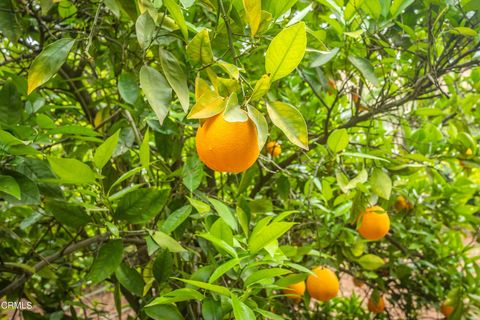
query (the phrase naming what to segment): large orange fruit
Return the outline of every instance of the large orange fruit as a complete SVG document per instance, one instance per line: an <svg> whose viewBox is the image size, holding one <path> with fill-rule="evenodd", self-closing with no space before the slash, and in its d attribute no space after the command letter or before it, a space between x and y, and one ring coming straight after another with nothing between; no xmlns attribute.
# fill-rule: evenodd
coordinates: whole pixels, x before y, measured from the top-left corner
<svg viewBox="0 0 480 320"><path fill-rule="evenodd" d="M389 217L387 213L384 209L379 206L375 206L368 208L360 214L359 219L360 224L358 228L358 232L365 238L369 240L378 240L384 237L388 232L390 228L390 221Z"/></svg>
<svg viewBox="0 0 480 320"><path fill-rule="evenodd" d="M440 308L441 313L446 317L450 316L453 312L454 311L454 307L449 305L445 303L443 303Z"/></svg>
<svg viewBox="0 0 480 320"><path fill-rule="evenodd" d="M313 270L315 276L310 274L307 280L307 289L311 297L317 300L322 301L327 301L335 297L339 290L339 282L337 277L334 272L326 268L322 267L318 267Z"/></svg>
<svg viewBox="0 0 480 320"><path fill-rule="evenodd" d="M229 122L223 119L223 114L219 114L206 120L199 128L196 135L196 147L200 160L208 167L216 171L236 173L244 171L250 167L255 162L259 155L260 151L258 145L257 131L254 123L249 119L244 122Z"/></svg>
<svg viewBox="0 0 480 320"><path fill-rule="evenodd" d="M303 296L305 291L305 280L300 282L288 285L288 289L284 289L283 292L284 294L289 295L288 297L296 302L300 301L301 296Z"/></svg>
<svg viewBox="0 0 480 320"><path fill-rule="evenodd" d="M368 310L373 313L381 313L384 311L385 307L383 296L380 296L377 302L372 298L374 297L370 297L368 301Z"/></svg>

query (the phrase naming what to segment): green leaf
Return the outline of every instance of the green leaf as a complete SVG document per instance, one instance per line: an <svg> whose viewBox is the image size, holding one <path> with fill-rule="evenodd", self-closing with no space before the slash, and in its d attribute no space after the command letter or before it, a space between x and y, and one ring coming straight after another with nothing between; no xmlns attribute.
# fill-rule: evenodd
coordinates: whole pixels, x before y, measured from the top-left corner
<svg viewBox="0 0 480 320"><path fill-rule="evenodd" d="M372 83L373 85L378 87L380 85L379 81L374 72L373 66L371 65L370 61L364 58L354 56L350 56L348 57L351 63L361 72L365 79Z"/></svg>
<svg viewBox="0 0 480 320"><path fill-rule="evenodd" d="M241 109L240 104L239 105L237 95L234 91L228 98L226 104L225 110L223 114L223 117L226 121L231 122L244 122L248 120L248 116L246 112L245 111Z"/></svg>
<svg viewBox="0 0 480 320"><path fill-rule="evenodd" d="M172 91L164 77L156 70L150 67L146 66L142 66L140 73L140 84L145 95L149 103L156 115L161 125L168 113L168 107L171 99Z"/></svg>
<svg viewBox="0 0 480 320"><path fill-rule="evenodd" d="M243 4L245 11L248 23L250 27L252 38L256 34L260 25L261 19L261 1L255 0L243 0Z"/></svg>
<svg viewBox="0 0 480 320"><path fill-rule="evenodd" d="M49 163L54 173L60 178L63 183L70 184L89 184L95 182L95 174L88 165L85 164L76 159L60 158L51 157L47 157Z"/></svg>
<svg viewBox="0 0 480 320"><path fill-rule="evenodd" d="M150 152L149 139L150 141L149 134L149 130L147 129L145 133L144 138L141 144L139 152L140 162L142 166L143 167L148 170L150 166Z"/></svg>
<svg viewBox="0 0 480 320"><path fill-rule="evenodd" d="M168 51L164 50L160 48L160 61L163 72L168 82L178 97L180 103L184 112L188 112L189 108L189 91L187 81L186 72L178 60L173 54Z"/></svg>
<svg viewBox="0 0 480 320"><path fill-rule="evenodd" d="M267 269L263 269L253 272L249 277L245 279L244 284L245 287L248 287L260 281L267 279L272 279L275 277L285 275L291 273L291 271L286 269L278 268L269 268Z"/></svg>
<svg viewBox="0 0 480 320"><path fill-rule="evenodd" d="M203 214L209 212L210 212L211 209L209 205L199 200L193 198L187 197L189 201L190 204L196 209L198 213Z"/></svg>
<svg viewBox="0 0 480 320"><path fill-rule="evenodd" d="M259 228L255 228L250 237L248 242L248 246L251 253L254 254L261 250L271 243L276 240L293 227L296 223L284 222L274 222Z"/></svg>
<svg viewBox="0 0 480 320"><path fill-rule="evenodd" d="M144 12L143 14L138 17L135 24L137 39L141 48L146 49L150 44L152 42L155 30L155 23L148 12Z"/></svg>
<svg viewBox="0 0 480 320"><path fill-rule="evenodd" d="M144 310L148 317L149 317L155 320L183 320L184 318L179 311L178 308L173 305L155 305L153 306L145 307Z"/></svg>
<svg viewBox="0 0 480 320"><path fill-rule="evenodd" d="M172 232L184 222L189 216L192 210L192 206L188 205L185 205L170 214L165 221L161 226L160 230L168 234Z"/></svg>
<svg viewBox="0 0 480 320"><path fill-rule="evenodd" d="M166 249L160 252L155 259L152 267L152 271L156 281L161 284L168 281L169 277L172 275L173 271L173 264L174 266L173 255Z"/></svg>
<svg viewBox="0 0 480 320"><path fill-rule="evenodd" d="M219 248L223 250L228 253L228 254L234 258L237 258L237 254L234 248L231 246L225 241L221 239L220 239L213 235L208 233L202 233L198 235L198 236L203 238L209 241L217 247L217 249Z"/></svg>
<svg viewBox="0 0 480 320"><path fill-rule="evenodd" d="M456 27L449 31L454 34L459 34L465 36L473 37L477 36L478 33L474 30L470 28L466 27Z"/></svg>
<svg viewBox="0 0 480 320"><path fill-rule="evenodd" d="M35 58L30 67L28 73L28 94L29 94L38 87L42 85L55 75L65 62L69 53L75 42L75 40L67 38L63 38L45 47L39 55Z"/></svg>
<svg viewBox="0 0 480 320"><path fill-rule="evenodd" d="M115 271L115 275L118 280L122 286L132 293L139 297L143 296L144 281L140 274L135 269L130 267L124 263L121 263L119 267Z"/></svg>
<svg viewBox="0 0 480 320"><path fill-rule="evenodd" d="M194 280L182 279L176 278L176 279L193 286L197 287L226 296L230 296L231 294L227 287L220 286L211 284L199 281Z"/></svg>
<svg viewBox="0 0 480 320"><path fill-rule="evenodd" d="M284 318L283 317L276 314L272 312L267 311L263 309L256 308L255 311L265 317L264 318L264 319L275 320L284 320Z"/></svg>
<svg viewBox="0 0 480 320"><path fill-rule="evenodd" d="M151 236L154 241L161 247L167 249L171 252L173 252L173 253L186 251L177 241L168 235L160 231L155 231Z"/></svg>
<svg viewBox="0 0 480 320"><path fill-rule="evenodd" d="M275 81L291 73L299 64L303 58L306 48L307 40L305 23L299 21L299 23L284 29L274 37L269 46L266 53L265 64L266 71L270 76L271 82Z"/></svg>
<svg viewBox="0 0 480 320"><path fill-rule="evenodd" d="M16 181L13 177L4 175L0 175L0 192L4 192L18 199L19 201L21 198L21 191L20 187Z"/></svg>
<svg viewBox="0 0 480 320"><path fill-rule="evenodd" d="M83 226L90 222L90 217L82 206L74 204L73 203L61 200L48 199L45 203L45 207L46 211L51 213L55 218L58 221L62 224L73 228L78 229Z"/></svg>
<svg viewBox="0 0 480 320"><path fill-rule="evenodd" d="M221 68L232 78L236 80L238 80L240 75L240 70L236 65L229 63L226 62L222 60L217 60L215 64Z"/></svg>
<svg viewBox="0 0 480 320"><path fill-rule="evenodd" d="M267 93L270 88L271 81L270 80L270 76L268 75L263 75L256 83L254 89L250 98L250 101L254 102L255 101L259 100Z"/></svg>
<svg viewBox="0 0 480 320"><path fill-rule="evenodd" d="M236 320L255 320L256 318L254 313L253 310L244 303L237 298L238 297L234 295L233 294L231 298L232 302L233 312Z"/></svg>
<svg viewBox="0 0 480 320"><path fill-rule="evenodd" d="M340 49L341 48L335 48L329 52L321 53L319 53L318 57L314 59L310 66L313 68L322 66L323 65L327 63L331 60L336 56Z"/></svg>
<svg viewBox="0 0 480 320"><path fill-rule="evenodd" d="M4 176L9 176L14 178L20 189L20 199L17 198L7 193L2 194L0 198L4 198L8 202L12 204L31 205L37 205L40 201L40 193L36 183L26 176L17 171L3 170Z"/></svg>
<svg viewBox="0 0 480 320"><path fill-rule="evenodd" d="M158 214L165 204L168 198L169 190L167 189L158 190L154 189L138 189L126 194L125 196L121 198L114 215L115 219L124 220L130 223L140 224L148 222Z"/></svg>
<svg viewBox="0 0 480 320"><path fill-rule="evenodd" d="M192 192L196 190L201 184L203 180L204 176L203 164L196 155L188 158L182 170L182 180L184 185Z"/></svg>
<svg viewBox="0 0 480 320"><path fill-rule="evenodd" d="M287 137L294 144L304 149L308 150L308 132L305 120L300 112L294 107L289 104L279 101L274 101L274 102L267 104L267 110L271 120Z"/></svg>
<svg viewBox="0 0 480 320"><path fill-rule="evenodd" d="M123 100L132 105L134 105L137 100L139 96L139 89L137 81L134 75L130 73L123 73L119 76L118 83L118 90L120 95Z"/></svg>
<svg viewBox="0 0 480 320"><path fill-rule="evenodd" d="M333 131L329 136L327 142L328 147L335 153L337 153L343 150L348 146L349 142L349 137L348 133L346 129L341 129L339 130Z"/></svg>
<svg viewBox="0 0 480 320"><path fill-rule="evenodd" d="M207 29L204 29L197 33L187 46L186 52L190 60L195 63L203 65L207 65L213 63L213 54L210 41L209 35Z"/></svg>
<svg viewBox="0 0 480 320"><path fill-rule="evenodd" d="M13 42L17 42L19 27L18 29L17 19L15 15L15 10L13 6L11 0L0 0L0 32Z"/></svg>
<svg viewBox="0 0 480 320"><path fill-rule="evenodd" d="M385 263L382 258L379 257L373 254L367 254L358 259L357 262L366 270L372 271L377 269L384 265Z"/></svg>
<svg viewBox="0 0 480 320"><path fill-rule="evenodd" d="M242 259L243 258L235 258L228 261L217 267L213 273L211 275L208 282L211 283L215 282L218 279L235 266L239 264Z"/></svg>
<svg viewBox="0 0 480 320"><path fill-rule="evenodd" d="M392 186L392 182L389 176L384 172L381 169L375 168L371 176L370 182L372 186L372 191L374 192L380 197L387 200L390 198L391 194Z"/></svg>
<svg viewBox="0 0 480 320"><path fill-rule="evenodd" d="M208 198L209 202L212 204L219 215L233 230L237 230L238 227L237 222L232 212L228 206L227 206L222 202L218 200L212 198Z"/></svg>
<svg viewBox="0 0 480 320"><path fill-rule="evenodd" d="M221 320L223 319L223 315L222 306L220 301L217 301L212 298L207 298L203 300L202 305L202 315L204 320Z"/></svg>
<svg viewBox="0 0 480 320"><path fill-rule="evenodd" d="M268 125L266 120L263 114L251 105L247 105L248 114L249 118L253 121L257 129L258 143L259 150L263 150L262 149L268 138Z"/></svg>
<svg viewBox="0 0 480 320"><path fill-rule="evenodd" d="M156 298L145 307L148 307L153 305L164 304L169 304L173 303L186 301L191 300L199 300L199 301L203 300L204 296L196 290L189 288L182 288L164 294L160 297Z"/></svg>
<svg viewBox="0 0 480 320"><path fill-rule="evenodd" d="M119 135L121 130L117 130L114 134L107 139L96 149L94 156L94 162L96 167L100 169L102 169L107 163L110 159L118 143Z"/></svg>
<svg viewBox="0 0 480 320"><path fill-rule="evenodd" d="M114 240L109 241L101 247L95 259L88 275L86 279L91 281L95 284L100 282L104 280L108 277L117 269L120 264L122 260L123 254L123 247L122 240L118 239Z"/></svg>
<svg viewBox="0 0 480 320"><path fill-rule="evenodd" d="M179 27L181 32L184 37L185 41L188 41L188 30L186 22L181 8L175 0L163 0L163 3L169 12L172 17L175 21Z"/></svg>
<svg viewBox="0 0 480 320"><path fill-rule="evenodd" d="M390 8L390 12L392 16L392 18L394 18L400 14L409 6L414 3L414 0L393 0Z"/></svg>
<svg viewBox="0 0 480 320"><path fill-rule="evenodd" d="M294 6L297 1L298 0L281 0L283 1L275 0L265 0L261 2L264 3L265 9L266 10L271 13L274 18L278 18L279 17Z"/></svg>

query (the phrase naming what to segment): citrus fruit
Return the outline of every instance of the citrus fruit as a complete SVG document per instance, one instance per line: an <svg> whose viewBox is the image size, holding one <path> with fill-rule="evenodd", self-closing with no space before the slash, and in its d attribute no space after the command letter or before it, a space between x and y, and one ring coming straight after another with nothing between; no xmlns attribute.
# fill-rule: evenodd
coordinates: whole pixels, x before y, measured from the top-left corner
<svg viewBox="0 0 480 320"><path fill-rule="evenodd" d="M334 272L326 268L322 267L318 267L312 270L316 275L310 275L307 279L307 289L311 297L317 300L322 301L327 301L335 297L339 290L339 282L337 277Z"/></svg>
<svg viewBox="0 0 480 320"><path fill-rule="evenodd" d="M288 285L288 289L283 289L283 293L290 296L287 297L297 302L300 301L300 297L304 295L305 289L305 283L306 282L302 281L300 282Z"/></svg>
<svg viewBox="0 0 480 320"><path fill-rule="evenodd" d="M412 204L404 197L400 195L397 198L394 205L395 209L398 211L405 210L403 209L409 210L413 208Z"/></svg>
<svg viewBox="0 0 480 320"><path fill-rule="evenodd" d="M205 165L213 170L223 172L238 173L246 170L257 160L260 151L258 145L257 131L254 123L249 119L244 122L229 122L224 119L222 114L219 114L206 120L199 128L196 135L196 148L200 159Z"/></svg>
<svg viewBox="0 0 480 320"><path fill-rule="evenodd" d="M446 317L450 316L453 312L454 310L453 306L451 306L445 303L443 303L440 308L441 313Z"/></svg>
<svg viewBox="0 0 480 320"><path fill-rule="evenodd" d="M359 214L359 224L358 231L365 239L372 240L378 240L384 237L388 232L390 228L390 220L388 215L384 209L379 206L373 206L369 208Z"/></svg>
<svg viewBox="0 0 480 320"><path fill-rule="evenodd" d="M282 150L281 151L281 147L279 143L275 141L270 141L272 142L268 142L266 146L267 151L272 157L276 157L280 155Z"/></svg>
<svg viewBox="0 0 480 320"><path fill-rule="evenodd" d="M380 296L377 302L376 300L372 298L374 297L370 297L368 301L368 310L373 313L380 313L384 311L385 307L383 296Z"/></svg>

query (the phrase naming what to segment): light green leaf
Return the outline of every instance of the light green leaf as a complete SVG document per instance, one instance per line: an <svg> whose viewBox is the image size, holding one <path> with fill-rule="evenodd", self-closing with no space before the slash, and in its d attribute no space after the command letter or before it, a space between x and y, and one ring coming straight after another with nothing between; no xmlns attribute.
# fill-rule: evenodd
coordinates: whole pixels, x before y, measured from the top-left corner
<svg viewBox="0 0 480 320"><path fill-rule="evenodd" d="M218 248L222 249L234 258L237 258L237 254L234 248L231 246L225 241L214 236L214 235L207 233L202 233L198 235L198 236L203 238L209 241L213 244Z"/></svg>
<svg viewBox="0 0 480 320"><path fill-rule="evenodd" d="M256 83L254 89L250 98L251 103L260 99L267 93L270 88L270 84L271 84L269 75L263 75Z"/></svg>
<svg viewBox="0 0 480 320"><path fill-rule="evenodd" d="M104 280L108 277L117 269L120 264L122 260L123 254L123 247L122 240L118 239L114 240L109 241L101 247L95 259L88 275L86 279L91 281L95 284L100 282Z"/></svg>
<svg viewBox="0 0 480 320"><path fill-rule="evenodd" d="M187 197L189 201L190 204L196 209L199 214L203 214L209 212L210 212L211 209L209 205L199 200L193 198Z"/></svg>
<svg viewBox="0 0 480 320"><path fill-rule="evenodd" d="M0 175L0 192L4 192L11 195L19 200L21 199L21 192L20 187L16 181L13 177L4 175Z"/></svg>
<svg viewBox="0 0 480 320"><path fill-rule="evenodd" d="M236 320L255 320L256 318L254 313L252 309L247 305L238 299L236 295L232 295L231 299L232 301L233 312Z"/></svg>
<svg viewBox="0 0 480 320"><path fill-rule="evenodd" d="M308 133L306 123L301 113L294 107L286 103L279 101L274 101L274 102L267 104L267 110L271 120L279 128L280 128L290 141L301 148L308 150Z"/></svg>
<svg viewBox="0 0 480 320"><path fill-rule="evenodd" d="M230 77L236 80L238 80L240 75L240 70L236 65L228 63L222 60L218 60L215 64L222 68L225 72L229 74Z"/></svg>
<svg viewBox="0 0 480 320"><path fill-rule="evenodd" d="M168 234L172 232L184 222L189 216L192 210L192 206L188 205L186 205L176 210L169 215L165 221L161 226L160 230Z"/></svg>
<svg viewBox="0 0 480 320"><path fill-rule="evenodd" d="M188 157L186 162L182 170L182 180L184 185L192 192L196 190L201 184L203 180L205 174L203 168L203 164L196 155L194 156Z"/></svg>
<svg viewBox="0 0 480 320"><path fill-rule="evenodd" d="M341 129L339 130L333 131L329 136L327 142L328 147L335 153L337 153L343 150L348 146L349 142L349 137L348 133L346 129Z"/></svg>
<svg viewBox="0 0 480 320"><path fill-rule="evenodd" d="M227 121L230 122L244 122L248 120L248 116L246 112L240 108L240 103L239 105L237 95L236 93L232 93L228 98L226 104L225 110L223 114L223 118Z"/></svg>
<svg viewBox="0 0 480 320"><path fill-rule="evenodd" d="M167 249L171 252L173 252L173 253L186 251L177 241L168 235L160 231L155 231L151 236L154 241L161 247Z"/></svg>
<svg viewBox="0 0 480 320"><path fill-rule="evenodd" d="M178 97L180 103L184 112L188 112L189 108L189 92L186 75L187 74L178 60L173 54L168 51L164 50L160 48L160 60L163 72L167 80L174 91Z"/></svg>
<svg viewBox="0 0 480 320"><path fill-rule="evenodd" d="M187 54L191 61L195 63L203 65L207 65L213 63L213 54L210 41L209 35L207 29L204 29L197 33L187 46Z"/></svg>
<svg viewBox="0 0 480 320"><path fill-rule="evenodd" d="M299 64L303 58L306 48L307 40L305 23L300 22L283 30L273 38L266 52L265 65L266 71L270 76L271 82L275 81L291 73Z"/></svg>
<svg viewBox="0 0 480 320"><path fill-rule="evenodd" d="M278 268L266 268L268 269L263 269L253 272L249 277L245 279L244 284L245 287L248 287L260 281L267 279L272 279L275 277L285 275L291 273L291 271L286 269Z"/></svg>
<svg viewBox="0 0 480 320"><path fill-rule="evenodd" d="M364 33L364 30L362 29L360 29L355 31L349 32L344 32L345 35L351 37L355 39L360 39L362 34Z"/></svg>
<svg viewBox="0 0 480 320"><path fill-rule="evenodd" d="M88 165L85 164L76 159L60 158L51 157L47 157L49 163L54 173L61 179L63 183L70 184L89 184L95 182L95 174Z"/></svg>
<svg viewBox="0 0 480 320"><path fill-rule="evenodd" d="M188 41L188 30L186 22L181 8L175 0L163 0L163 3L179 27L181 32L184 37L185 41Z"/></svg>
<svg viewBox="0 0 480 320"><path fill-rule="evenodd" d="M297 1L298 0L281 0L283 1L275 0L264 0L265 7L265 11L266 10L271 13L274 18L278 18L279 17L294 6Z"/></svg>
<svg viewBox="0 0 480 320"><path fill-rule="evenodd" d="M242 259L243 258L235 258L228 261L217 267L213 273L211 275L208 282L211 283L215 282L218 279L234 267L239 264Z"/></svg>
<svg viewBox="0 0 480 320"><path fill-rule="evenodd" d="M131 292L137 296L141 297L143 294L144 283L143 279L139 273L135 269L130 267L124 263L121 263L119 267L115 271L115 275L121 285Z"/></svg>
<svg viewBox="0 0 480 320"><path fill-rule="evenodd" d="M0 0L0 32L4 35L9 39L10 39L12 43L16 42L18 35L18 29L17 19L15 13L15 9L12 4L12 1L8 0Z"/></svg>
<svg viewBox="0 0 480 320"><path fill-rule="evenodd" d="M248 23L250 27L252 38L257 33L261 20L261 1L255 0L243 0L243 4L245 11Z"/></svg>
<svg viewBox="0 0 480 320"><path fill-rule="evenodd" d="M254 254L264 248L271 243L276 240L293 227L296 223L284 222L273 222L270 224L262 227L254 230L251 235L248 242L248 246L251 253Z"/></svg>
<svg viewBox="0 0 480 320"><path fill-rule="evenodd" d="M137 81L134 75L130 73L123 73L119 76L118 83L118 90L121 97L124 101L132 105L137 101L139 94L139 89Z"/></svg>
<svg viewBox="0 0 480 320"><path fill-rule="evenodd" d="M169 193L168 189L157 190L155 189L139 189L128 193L121 198L114 215L115 219L124 220L130 223L140 224L148 222L157 215L166 203Z"/></svg>
<svg viewBox="0 0 480 320"><path fill-rule="evenodd" d="M275 320L284 320L285 318L276 314L272 312L270 312L266 310L258 308L256 308L255 311L265 317L264 318L264 319Z"/></svg>
<svg viewBox="0 0 480 320"><path fill-rule="evenodd" d="M184 318L179 311L177 307L173 305L169 305L159 304L160 305L155 305L143 308L147 316L155 320L184 320Z"/></svg>
<svg viewBox="0 0 480 320"><path fill-rule="evenodd" d="M351 63L361 72L365 79L372 83L375 87L380 85L379 81L374 72L373 66L371 65L370 61L364 58L354 56L350 56L348 57Z"/></svg>
<svg viewBox="0 0 480 320"><path fill-rule="evenodd" d="M392 4L390 8L390 12L392 16L392 18L394 18L400 14L409 6L414 3L414 0L393 0Z"/></svg>
<svg viewBox="0 0 480 320"><path fill-rule="evenodd" d="M379 257L373 254L367 254L358 259L357 262L366 270L371 270L369 271L375 270L379 268L385 264L385 263L382 258Z"/></svg>
<svg viewBox="0 0 480 320"><path fill-rule="evenodd" d="M150 152L149 139L150 141L149 134L149 130L147 129L145 133L144 138L141 144L139 152L140 162L143 168L144 168L148 170L150 166Z"/></svg>
<svg viewBox="0 0 480 320"><path fill-rule="evenodd" d="M376 193L378 196L387 200L390 198L392 187L392 182L389 176L379 168L375 168L371 176L370 182L372 186L372 191Z"/></svg>
<svg viewBox="0 0 480 320"><path fill-rule="evenodd" d="M228 206L227 206L222 202L218 200L212 198L208 198L208 199L212 204L219 215L233 230L237 230L238 227L237 222L232 212Z"/></svg>
<svg viewBox="0 0 480 320"><path fill-rule="evenodd" d="M456 27L449 31L454 34L459 34L465 36L473 37L477 36L478 33L474 30L470 28L466 27Z"/></svg>
<svg viewBox="0 0 480 320"><path fill-rule="evenodd" d="M155 27L155 23L148 12L145 12L138 17L135 24L137 39L141 48L145 49L149 46L152 41L154 35Z"/></svg>
<svg viewBox="0 0 480 320"><path fill-rule="evenodd" d="M105 140L105 142L100 145L96 150L94 156L94 163L97 168L101 169L107 164L111 157L118 143L119 135L121 130L117 130L114 134Z"/></svg>
<svg viewBox="0 0 480 320"><path fill-rule="evenodd" d="M330 51L331 52L319 53L319 55L316 59L315 58L311 64L311 66L312 68L319 67L327 63L336 56L340 49L341 48L335 48Z"/></svg>
<svg viewBox="0 0 480 320"><path fill-rule="evenodd" d="M227 287L220 286L211 284L199 281L193 280L183 279L175 278L178 280L191 285L197 287L226 296L230 296L231 294Z"/></svg>
<svg viewBox="0 0 480 320"><path fill-rule="evenodd" d="M173 303L186 301L191 300L199 300L199 301L203 300L204 296L196 290L189 288L182 288L164 294L160 297L156 298L145 307L161 304L169 304Z"/></svg>
<svg viewBox="0 0 480 320"><path fill-rule="evenodd" d="M172 91L164 77L156 70L150 67L146 66L142 66L140 73L140 84L150 105L155 113L161 125L168 113L168 108L171 98Z"/></svg>
<svg viewBox="0 0 480 320"><path fill-rule="evenodd" d="M28 94L29 94L38 87L45 83L58 72L61 67L65 62L71 49L76 41L68 38L63 38L45 47L32 63L28 72Z"/></svg>
<svg viewBox="0 0 480 320"><path fill-rule="evenodd" d="M261 150L266 142L268 138L268 125L266 120L263 114L251 105L247 105L248 114L249 118L253 121L257 129L258 143L259 150Z"/></svg>

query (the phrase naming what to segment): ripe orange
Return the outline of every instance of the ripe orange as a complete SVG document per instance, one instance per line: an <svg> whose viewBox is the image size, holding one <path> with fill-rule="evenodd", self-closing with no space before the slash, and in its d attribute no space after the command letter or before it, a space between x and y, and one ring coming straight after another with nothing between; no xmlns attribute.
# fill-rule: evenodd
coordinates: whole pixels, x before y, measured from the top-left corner
<svg viewBox="0 0 480 320"><path fill-rule="evenodd" d="M450 316L453 312L454 311L454 307L449 305L445 303L443 303L440 308L441 313L446 317Z"/></svg>
<svg viewBox="0 0 480 320"><path fill-rule="evenodd" d="M359 219L360 224L358 228L358 232L365 238L369 240L378 240L384 237L388 232L390 228L390 221L389 217L387 213L384 209L379 206L375 206L368 208L363 212L361 212L358 219Z"/></svg>
<svg viewBox="0 0 480 320"><path fill-rule="evenodd" d="M370 297L368 301L368 310L371 312L376 313L380 313L384 311L385 307L383 296L380 296L378 300L379 301L374 301L373 297Z"/></svg>
<svg viewBox="0 0 480 320"><path fill-rule="evenodd" d="M258 145L257 131L254 123L249 119L244 122L229 122L223 119L223 114L219 114L206 120L199 128L196 135L196 147L200 160L208 167L215 171L236 173L244 171L250 167L258 158L260 151Z"/></svg>
<svg viewBox="0 0 480 320"><path fill-rule="evenodd" d="M280 155L282 150L281 151L281 147L279 143L275 141L270 141L272 142L268 142L266 146L267 151L272 157L276 157Z"/></svg>
<svg viewBox="0 0 480 320"><path fill-rule="evenodd" d="M318 267L312 270L316 275L310 275L307 279L307 289L311 297L317 300L322 301L327 301L335 297L339 290L339 282L337 277L334 272L326 268L322 267Z"/></svg>
<svg viewBox="0 0 480 320"><path fill-rule="evenodd" d="M300 281L302 282L295 283L288 286L288 289L284 289L283 292L284 294L289 295L291 295L287 297L297 302L299 302L305 291L305 281ZM294 295L296 296L291 296Z"/></svg>

